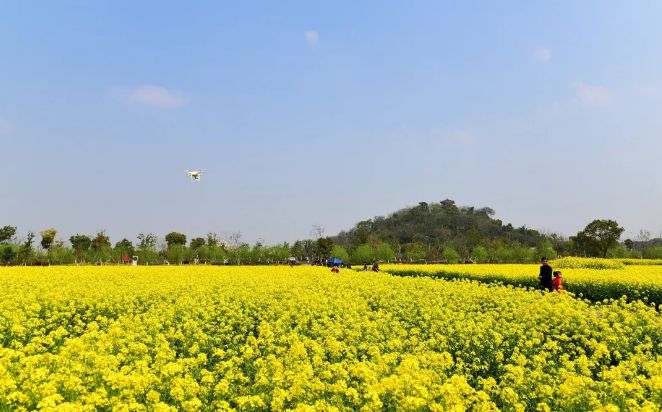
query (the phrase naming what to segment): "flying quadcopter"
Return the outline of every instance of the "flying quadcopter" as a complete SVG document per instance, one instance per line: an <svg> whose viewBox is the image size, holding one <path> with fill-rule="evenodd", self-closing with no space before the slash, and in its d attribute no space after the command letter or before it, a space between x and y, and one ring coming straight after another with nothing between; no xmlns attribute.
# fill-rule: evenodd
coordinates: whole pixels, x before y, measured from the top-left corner
<svg viewBox="0 0 662 412"><path fill-rule="evenodd" d="M203 173L203 170L187 170L186 172L187 176L191 178L191 181L196 182L200 181L200 179Z"/></svg>

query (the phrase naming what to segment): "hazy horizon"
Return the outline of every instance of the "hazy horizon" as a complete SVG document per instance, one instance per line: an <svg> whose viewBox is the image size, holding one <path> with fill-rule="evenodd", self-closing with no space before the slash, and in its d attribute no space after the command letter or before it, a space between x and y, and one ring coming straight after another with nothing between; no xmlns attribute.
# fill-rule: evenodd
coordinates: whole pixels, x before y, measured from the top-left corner
<svg viewBox="0 0 662 412"><path fill-rule="evenodd" d="M493 208L503 222L572 236L595 218L613 219L626 229L622 240L646 228L656 237L662 230L659 154L662 150L662 27L662 3L602 1L539 3L435 2L335 2L329 5L304 2L249 4L61 1L34 5L16 1L3 3L0 30L0 171L6 180L0 188L0 225L18 225L19 235L55 227L62 238L105 229L114 243L124 237L134 241L138 233L180 231L190 237L241 232L245 241L274 243L310 237L312 224L322 226L328 236L351 228L356 222L411 206L451 198L461 205ZM184 170L204 168L202 182L191 183Z"/></svg>

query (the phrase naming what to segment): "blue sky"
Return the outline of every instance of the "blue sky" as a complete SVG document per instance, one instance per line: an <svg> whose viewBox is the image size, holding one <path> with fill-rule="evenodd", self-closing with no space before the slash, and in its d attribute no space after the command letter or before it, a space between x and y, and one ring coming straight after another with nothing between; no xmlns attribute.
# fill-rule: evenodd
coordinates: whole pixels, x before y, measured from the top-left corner
<svg viewBox="0 0 662 412"><path fill-rule="evenodd" d="M247 242L261 239L269 243L307 237L315 223L331 235L361 220L422 202L454 198L459 204L493 207L502 221L572 235L594 218L615 218L631 237L641 229L661 233L662 75L662 3L657 1L463 2L179 2L79 1L35 2L5 1L0 6L0 171L5 178L0 188L0 224L18 225L20 234L56 226L62 237L105 229L114 241L146 232L180 231L192 236L240 231ZM202 167L206 172L201 183L190 183L183 171Z"/></svg>

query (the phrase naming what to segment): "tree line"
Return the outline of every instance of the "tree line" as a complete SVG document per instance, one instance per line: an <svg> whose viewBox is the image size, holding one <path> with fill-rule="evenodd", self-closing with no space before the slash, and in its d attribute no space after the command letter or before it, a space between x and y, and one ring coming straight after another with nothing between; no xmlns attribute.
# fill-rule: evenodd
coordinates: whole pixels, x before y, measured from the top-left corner
<svg viewBox="0 0 662 412"><path fill-rule="evenodd" d="M269 245L258 242L251 245L242 241L239 233L232 234L228 240L221 240L217 234L210 232L204 237L187 238L186 234L170 231L162 239L152 233L140 233L134 241L124 238L113 244L103 229L94 235L78 234L70 236L67 242L57 238L57 229L51 228L41 231L39 240L34 232L28 232L24 239L18 239L16 226L7 225L0 228L0 263L5 265L112 264L126 263L127 259L137 255L138 264L287 264L293 257L298 262L320 263L332 257L354 264L369 264L374 262L527 263L538 261L541 257L574 256L662 258L662 239L652 239L649 232L641 231L637 240L619 241L624 229L612 220L596 219L575 235L568 238L552 233L546 234L523 226L518 228L494 218L494 210L490 208L458 207L450 198L437 203L420 202L418 206L402 209L388 216L361 221L348 231L344 231L335 236L322 236L324 231L317 228L315 238Z"/></svg>

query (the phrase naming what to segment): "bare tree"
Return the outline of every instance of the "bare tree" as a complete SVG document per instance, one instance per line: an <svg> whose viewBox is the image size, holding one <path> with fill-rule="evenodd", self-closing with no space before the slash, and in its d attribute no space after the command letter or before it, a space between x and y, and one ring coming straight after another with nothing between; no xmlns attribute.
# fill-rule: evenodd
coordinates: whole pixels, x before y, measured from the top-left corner
<svg viewBox="0 0 662 412"><path fill-rule="evenodd" d="M235 247L239 247L241 244L241 240L242 236L241 232L237 231L230 234L228 237L229 242L231 246Z"/></svg>
<svg viewBox="0 0 662 412"><path fill-rule="evenodd" d="M311 230L311 237L315 240L323 237L325 230L323 227L317 224L313 224Z"/></svg>

